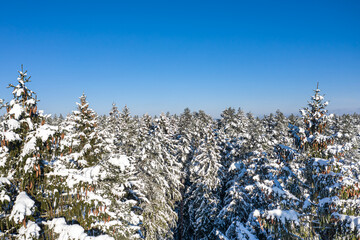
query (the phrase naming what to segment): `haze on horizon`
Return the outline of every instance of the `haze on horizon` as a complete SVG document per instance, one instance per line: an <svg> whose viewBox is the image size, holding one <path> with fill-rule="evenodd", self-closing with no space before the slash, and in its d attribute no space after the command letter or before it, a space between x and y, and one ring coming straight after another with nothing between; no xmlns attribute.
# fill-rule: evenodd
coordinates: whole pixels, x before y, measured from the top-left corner
<svg viewBox="0 0 360 240"><path fill-rule="evenodd" d="M133 114L140 115L147 113L158 116L161 112L180 113L188 106L192 111L203 110L217 118L226 107L240 108L259 116L280 110L286 114L298 113L298 109L305 106L318 81L322 93L330 102L328 110L337 114L360 112L360 27L360 3L356 1L298 1L250 1L196 1L169 2L165 1L139 1L135 2L115 1L63 1L59 2L37 1L3 2L0 12L0 97L8 101L12 98L7 85L16 83L17 73L22 63L32 77L29 88L36 92L40 100L39 107L47 113L67 114L76 108L75 103L84 91L91 106L98 114L108 114L114 101L120 109L126 104Z"/></svg>

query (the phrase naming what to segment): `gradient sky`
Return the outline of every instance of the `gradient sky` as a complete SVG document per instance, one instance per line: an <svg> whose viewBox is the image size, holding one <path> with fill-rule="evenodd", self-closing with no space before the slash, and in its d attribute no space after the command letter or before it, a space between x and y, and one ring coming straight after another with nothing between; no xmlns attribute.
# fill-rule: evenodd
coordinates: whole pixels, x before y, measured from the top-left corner
<svg viewBox="0 0 360 240"><path fill-rule="evenodd" d="M22 63L32 77L29 87L38 94L40 108L47 113L68 113L76 108L75 102L84 91L92 108L100 114L108 114L114 101L121 109L126 103L133 114L158 114L162 112L181 113L186 106L195 111L201 109L216 117L227 107L241 108L257 115L267 114L279 109L285 113L297 113L299 108L304 107L318 81L326 99L330 100L329 111L341 113L360 112L360 1L256 1L186 1L88 1L2 1L0 5L0 98L11 99L10 90L6 88L9 83L15 83L18 69Z"/></svg>

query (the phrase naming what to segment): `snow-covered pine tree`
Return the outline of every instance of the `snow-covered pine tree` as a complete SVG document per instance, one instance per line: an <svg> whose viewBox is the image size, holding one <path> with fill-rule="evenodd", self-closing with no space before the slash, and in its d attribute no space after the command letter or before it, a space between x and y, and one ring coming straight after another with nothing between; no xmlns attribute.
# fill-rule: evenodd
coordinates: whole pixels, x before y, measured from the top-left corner
<svg viewBox="0 0 360 240"><path fill-rule="evenodd" d="M1 152L1 161L0 166L2 190L1 206L2 214L0 221L0 229L3 237L21 237L28 225L33 229L31 236L37 239L43 232L39 225L39 219L46 218L51 218L53 213L51 207L52 203L50 199L51 191L51 187L48 183L46 177L46 173L52 170L47 166L54 156L55 144L58 140L57 132L57 128L45 124L46 118L41 111L37 111L37 99L36 94L27 87L27 83L31 81L23 67L19 73L17 86L10 84L8 88L12 88L13 99L6 106L7 110L0 135L1 143L2 147Z"/></svg>
<svg viewBox="0 0 360 240"><path fill-rule="evenodd" d="M242 178L246 171L244 171L245 166L242 162L242 158L244 157L244 152L242 148L243 144L248 140L247 127L247 120L245 115L240 108L236 114L234 109L229 108L224 111L221 116L219 128L217 131L217 143L220 147L221 159L221 163L224 170L224 175L221 190L221 203L219 213L216 218L215 225L216 227L215 234L218 239L238 239L237 228L242 227L245 229L241 222L246 222L251 211L251 202L247 195L242 188Z"/></svg>
<svg viewBox="0 0 360 240"><path fill-rule="evenodd" d="M278 142L272 142L275 140L275 136L276 132L275 133L275 128L277 124L275 116L273 113L268 114L270 115L266 115L261 119L262 125L264 129L264 136L270 146L272 146L278 144Z"/></svg>
<svg viewBox="0 0 360 240"><path fill-rule="evenodd" d="M279 110L277 110L275 116L275 120L276 124L274 128L274 134L273 136L276 143L277 144L290 145L291 143L291 137L288 130L289 122L288 118Z"/></svg>
<svg viewBox="0 0 360 240"><path fill-rule="evenodd" d="M357 183L359 181L354 177L352 172L345 171L346 160L340 160L345 150L344 145L332 145L339 134L336 132L330 135L327 126L329 126L329 117L326 110L327 102L323 102L324 97L318 93L321 91L317 87L314 95L309 103L307 108L300 110L305 128L298 127L290 124L290 129L295 141L294 142L300 153L297 163L298 174L294 174L304 183L305 188L301 191L303 196L302 201L302 209L296 209L299 211L304 210L301 220L301 226L306 227L299 232L301 237L326 239L331 239L338 238L342 239L346 236L355 236L345 227L342 233L336 231L336 223L344 223L341 219L347 221L347 215L342 215L344 204L352 201L348 198L355 195L359 188L349 185L347 181L342 181L344 174ZM279 150L280 159L284 160L291 156L284 151L282 154ZM302 184L297 183L297 187L301 187ZM350 191L354 195L349 195ZM350 235L344 234L346 231Z"/></svg>
<svg viewBox="0 0 360 240"><path fill-rule="evenodd" d="M312 102L308 102L308 107L300 110L304 124L304 128L298 127L291 124L291 133L295 140L295 144L301 151L305 151L312 157L328 157L327 145L333 142L335 136L328 136L324 135L328 121L328 117L326 107L329 103L323 101L324 97L319 94L320 90L317 86L318 89L314 90L315 94L312 98Z"/></svg>
<svg viewBox="0 0 360 240"><path fill-rule="evenodd" d="M216 140L215 130L216 128L214 123L210 116L206 115L203 111L199 111L195 116L196 135L194 139L194 148L196 148L190 167L190 185L187 190L186 196L185 207L186 213L185 217L188 225L184 231L188 234L183 237L186 239L210 239L214 237L216 231L215 226L216 217L218 213L220 200L221 186L223 175L223 170L220 161L221 158L219 149Z"/></svg>
<svg viewBox="0 0 360 240"><path fill-rule="evenodd" d="M227 108L229 109L224 110L219 121L217 132L217 141L219 146L221 150L221 161L223 166L227 169L229 168L231 164L235 162L242 156L243 152L242 146L244 142L246 142L248 135L246 132L247 124L243 113L240 108L237 113L231 108Z"/></svg>
<svg viewBox="0 0 360 240"><path fill-rule="evenodd" d="M125 105L125 106L119 116L119 131L117 135L117 140L120 147L121 152L126 155L131 156L135 150L137 144L136 139L137 141L137 135L139 134L138 129L138 121L131 116L129 108Z"/></svg>
<svg viewBox="0 0 360 240"><path fill-rule="evenodd" d="M244 154L248 156L248 157L254 154L257 155L258 153L262 153L269 150L270 148L269 144L265 136L265 129L261 123L260 119L259 118L255 118L252 113L247 113L248 129L248 136L246 140L243 145Z"/></svg>
<svg viewBox="0 0 360 240"><path fill-rule="evenodd" d="M106 151L107 152L111 154L119 154L119 144L117 140L119 132L119 125L120 125L119 121L119 117L120 113L115 103L112 103L112 108L109 113L109 116L107 116L106 121L103 128L101 132L101 137L104 142L104 147Z"/></svg>
<svg viewBox="0 0 360 240"><path fill-rule="evenodd" d="M89 167L96 165L101 159L104 153L103 142L99 136L99 131L98 127L97 116L95 112L89 107L89 103L86 101L86 97L84 92L80 98L80 103L76 103L78 107L78 109L68 116L64 123L63 134L62 136L67 138L61 142L62 144L63 155L67 156L67 161L73 162L78 168Z"/></svg>
<svg viewBox="0 0 360 240"><path fill-rule="evenodd" d="M311 185L310 198L314 205L312 213L315 220L312 226L314 232L318 234L321 239L355 239L359 237L359 233L360 227L355 223L360 219L359 204L356 202L360 195L360 184L358 176L359 172L359 166L358 161L351 158L346 158L346 152L351 149L351 140L342 137L340 130L335 128L332 134L329 130L329 116L326 115L325 106L328 104L322 102L323 96L319 95L320 90L317 88L311 102L309 104L310 110L305 111L309 113L303 115L304 121L307 128L305 132L306 136L305 145L308 141L308 149L305 149L309 156L306 162L306 177L309 185ZM308 136L308 132L313 135ZM333 135L324 135L330 133Z"/></svg>
<svg viewBox="0 0 360 240"><path fill-rule="evenodd" d="M359 143L357 127L355 120L357 118L355 118L348 114L345 114L341 116L335 116L332 125L332 131L339 134L335 141L336 141L337 144L346 146L346 147L348 151L346 151L346 157L349 158L355 159L359 159L360 155L359 154Z"/></svg>
<svg viewBox="0 0 360 240"><path fill-rule="evenodd" d="M100 164L105 158L104 144L100 136L96 113L90 108L84 93L80 98L80 103L78 103L78 110L69 115L61 126L60 148L61 150L57 160L53 162L51 167L55 170L47 176L49 180L56 189L53 193L54 201L54 222L48 222L45 225L49 227L51 231L56 231L56 227L53 229L55 223L64 224L58 219L62 218L67 223L77 223L88 235L93 236L100 235L104 230L99 226L99 222L103 222L104 226L109 222L110 211L106 211L106 206L110 208L111 202L108 195L107 197L102 195L103 191L98 186L101 181L101 175L106 175L106 171Z"/></svg>
<svg viewBox="0 0 360 240"><path fill-rule="evenodd" d="M173 230L176 226L177 215L174 210L176 202L180 200L180 191L181 187L180 178L180 168L179 164L176 160L174 153L172 136L169 131L168 120L163 114L161 118L154 121L149 115L144 115L140 120L140 133L137 140L138 144L134 154L136 161L136 165L139 170L139 177L144 183L141 190L145 195L147 201L142 202L141 206L143 210L143 224L145 239L171 239L173 235Z"/></svg>
<svg viewBox="0 0 360 240"><path fill-rule="evenodd" d="M175 232L178 240L183 239L185 225L187 224L184 220L184 212L185 194L190 184L190 172L189 168L192 160L194 151L191 145L193 132L192 123L193 117L189 108L187 107L177 120L177 130L175 135L177 149L176 156L178 162L182 164L181 168L182 176L181 182L183 183L181 190L181 200L178 205L178 227Z"/></svg>
<svg viewBox="0 0 360 240"><path fill-rule="evenodd" d="M106 199L107 205L103 206L103 219L92 224L92 226L105 232L116 239L141 239L143 235L141 232L142 214L142 210L139 203L147 201L141 191L143 182L137 178L138 173L135 167L133 159L123 155L111 154L100 163L101 168L100 173L100 177L97 184L97 194L104 199Z"/></svg>

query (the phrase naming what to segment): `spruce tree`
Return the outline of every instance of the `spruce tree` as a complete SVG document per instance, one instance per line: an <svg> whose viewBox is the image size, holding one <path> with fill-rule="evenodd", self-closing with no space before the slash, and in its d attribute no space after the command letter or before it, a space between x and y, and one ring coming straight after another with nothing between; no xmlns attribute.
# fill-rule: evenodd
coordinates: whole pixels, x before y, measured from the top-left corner
<svg viewBox="0 0 360 240"><path fill-rule="evenodd" d="M189 169L190 173L190 185L185 196L186 218L188 222L188 228L184 230L194 239L205 239L212 238L215 233L215 222L219 207L220 201L221 184L223 176L223 170L220 161L220 152L216 142L215 127L211 118L203 112L201 110L195 118L196 124L197 136L195 145L196 149Z"/></svg>
<svg viewBox="0 0 360 240"><path fill-rule="evenodd" d="M50 218L52 215L51 201L49 197L51 190L46 178L46 174L51 170L47 164L53 160L55 149L55 142L58 142L57 128L45 124L47 116L43 116L42 111L37 111L37 97L35 93L26 86L31 80L27 75L27 71L20 70L17 85L9 84L9 88L12 88L13 99L6 106L7 112L4 119L2 127L3 131L0 136L2 145L2 161L0 169L2 177L2 193L4 197L1 202L1 206L4 216L0 221L0 227L2 232L8 237L12 235L16 236L24 230L28 224L33 226L36 231L33 237L39 237L41 233L41 228L37 225L40 218Z"/></svg>
<svg viewBox="0 0 360 240"><path fill-rule="evenodd" d="M120 147L122 153L126 155L132 155L135 149L137 144L136 140L138 133L139 135L138 128L138 121L131 116L129 108L125 105L125 106L122 111L119 115L119 131L117 135L117 140Z"/></svg>
<svg viewBox="0 0 360 240"><path fill-rule="evenodd" d="M173 230L176 226L177 216L175 209L176 202L180 200L180 191L181 187L180 176L180 167L176 160L175 156L173 152L172 137L168 129L168 119L163 115L158 119L154 121L150 116L144 115L141 120L138 138L138 145L134 155L136 159L136 165L139 170L139 177L143 182L143 187L141 190L145 195L147 201L142 202L141 206L143 210L143 224L145 239L168 239L173 237Z"/></svg>
<svg viewBox="0 0 360 240"><path fill-rule="evenodd" d="M96 113L89 107L89 104L86 100L84 92L80 98L80 103L77 103L78 109L68 116L63 125L62 132L63 130L63 137L68 137L62 141L62 154L68 157L67 161L73 162L76 166L78 168L90 167L96 165L100 160L103 154L103 142L99 135L99 131L97 117Z"/></svg>

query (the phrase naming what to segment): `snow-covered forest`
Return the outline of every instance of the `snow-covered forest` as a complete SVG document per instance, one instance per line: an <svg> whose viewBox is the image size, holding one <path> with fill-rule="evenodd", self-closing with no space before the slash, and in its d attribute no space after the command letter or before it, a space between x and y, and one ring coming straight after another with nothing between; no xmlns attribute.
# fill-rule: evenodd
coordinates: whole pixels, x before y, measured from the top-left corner
<svg viewBox="0 0 360 240"><path fill-rule="evenodd" d="M84 93L74 105L74 111L66 117L51 116L37 108L39 96L29 88L30 77L22 69L17 79L8 86L14 98L0 101L1 108L6 110L0 121L0 207L0 233L2 239L179 239L187 240L294 239L360 239L360 154L358 145L360 136L360 116L356 114L339 116L326 113L328 103L317 87L310 97L304 96L304 106L299 115L285 116L281 111L260 118L233 108L225 109L217 120L202 111L192 112L187 108L181 115L160 114L157 118L148 115L132 116L126 106L119 110L115 103L107 116L99 116L93 111Z"/></svg>

